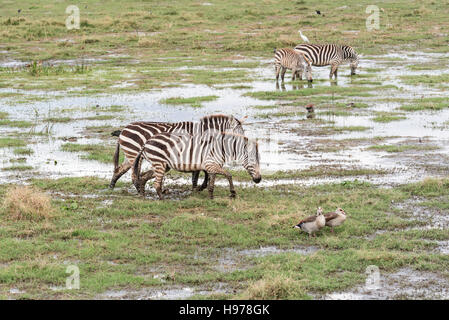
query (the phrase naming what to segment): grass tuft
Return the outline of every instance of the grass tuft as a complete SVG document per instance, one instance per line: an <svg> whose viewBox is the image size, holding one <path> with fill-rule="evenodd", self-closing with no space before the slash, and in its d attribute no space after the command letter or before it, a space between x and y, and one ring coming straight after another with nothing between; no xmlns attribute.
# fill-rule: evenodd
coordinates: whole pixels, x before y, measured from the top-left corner
<svg viewBox="0 0 449 320"><path fill-rule="evenodd" d="M2 210L3 214L14 220L26 220L37 221L51 217L53 210L50 197L35 187L25 186L16 186L10 188L7 191L4 198Z"/></svg>
<svg viewBox="0 0 449 320"><path fill-rule="evenodd" d="M299 281L292 279L287 276L283 275L277 275L275 276L269 276L257 281L249 286L249 287L242 295L241 299L262 300L272 300L295 299L303 299L309 297L301 286Z"/></svg>

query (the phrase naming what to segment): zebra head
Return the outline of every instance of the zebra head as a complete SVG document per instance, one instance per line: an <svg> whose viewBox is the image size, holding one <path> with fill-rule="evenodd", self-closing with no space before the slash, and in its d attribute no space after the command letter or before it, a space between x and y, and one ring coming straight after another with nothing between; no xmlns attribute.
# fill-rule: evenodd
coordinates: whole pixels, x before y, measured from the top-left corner
<svg viewBox="0 0 449 320"><path fill-rule="evenodd" d="M211 115L203 117L200 120L203 126L203 130L211 129L215 129L222 132L228 132L236 134L244 135L244 131L242 125L242 121L239 121L238 119L231 115L230 116L221 114L214 114L216 115Z"/></svg>
<svg viewBox="0 0 449 320"><path fill-rule="evenodd" d="M343 52L343 56L344 60L349 61L351 69L351 76L355 75L355 69L356 71L358 64L359 66L359 57L357 53L358 52L355 52L354 48L349 46L342 46Z"/></svg>
<svg viewBox="0 0 449 320"><path fill-rule="evenodd" d="M259 158L260 160L257 141L251 141L245 137L245 149L243 162L243 166L247 171L250 175L255 183L259 183L261 180L260 165Z"/></svg>
<svg viewBox="0 0 449 320"><path fill-rule="evenodd" d="M229 125L229 130L236 134L244 135L244 131L242 125L243 121L238 120L238 119L233 116L230 116Z"/></svg>
<svg viewBox="0 0 449 320"><path fill-rule="evenodd" d="M359 62L359 58L356 54L356 58L355 59L351 61L350 65L351 71L351 75L355 75L357 73L355 72L358 66Z"/></svg>
<svg viewBox="0 0 449 320"><path fill-rule="evenodd" d="M359 57L358 55L352 47L348 46L344 46L345 58L345 59L350 61L351 75L355 75L356 74L355 72L358 66L359 62Z"/></svg>

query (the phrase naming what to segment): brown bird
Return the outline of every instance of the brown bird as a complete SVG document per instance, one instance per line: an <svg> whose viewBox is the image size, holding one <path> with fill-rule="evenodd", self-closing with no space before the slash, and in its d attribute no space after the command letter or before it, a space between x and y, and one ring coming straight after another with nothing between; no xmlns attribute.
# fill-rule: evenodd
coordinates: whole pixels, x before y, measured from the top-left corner
<svg viewBox="0 0 449 320"><path fill-rule="evenodd" d="M340 225L344 223L347 217L345 211L341 208L337 208L335 212L326 213L324 216L325 218L325 225L331 227L331 232L333 233L334 232L333 227L339 226Z"/></svg>
<svg viewBox="0 0 449 320"><path fill-rule="evenodd" d="M325 219L323 215L323 212L321 207L319 207L316 214L300 221L297 225L293 226L293 228L297 228L302 230L308 233L310 238L311 235L314 236L316 235L314 233L318 231L325 226Z"/></svg>
<svg viewBox="0 0 449 320"><path fill-rule="evenodd" d="M308 112L310 113L314 112L314 104L307 104L305 107Z"/></svg>

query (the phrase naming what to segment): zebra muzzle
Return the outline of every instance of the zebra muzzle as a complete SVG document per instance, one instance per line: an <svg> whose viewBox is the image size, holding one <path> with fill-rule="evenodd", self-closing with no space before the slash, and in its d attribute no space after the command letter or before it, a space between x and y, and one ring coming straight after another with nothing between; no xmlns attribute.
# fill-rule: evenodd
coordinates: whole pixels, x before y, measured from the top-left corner
<svg viewBox="0 0 449 320"><path fill-rule="evenodd" d="M260 176L258 177L253 178L253 180L256 184L260 182L261 181L261 177Z"/></svg>

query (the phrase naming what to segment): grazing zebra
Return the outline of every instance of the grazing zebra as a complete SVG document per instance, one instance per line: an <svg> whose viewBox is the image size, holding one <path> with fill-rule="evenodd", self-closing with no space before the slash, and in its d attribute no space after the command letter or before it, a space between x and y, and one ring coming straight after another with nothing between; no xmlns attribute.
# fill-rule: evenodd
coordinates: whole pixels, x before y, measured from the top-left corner
<svg viewBox="0 0 449 320"><path fill-rule="evenodd" d="M288 48L284 48L280 49L274 49L275 57L275 62L274 60L276 75L276 81L278 81L280 71L281 75L282 82L284 82L284 76L287 69L292 69L292 81L294 81L296 76L299 76L299 80L302 80L302 75L304 68L304 63L306 66L306 75L309 82L312 82L311 65L310 60L301 53L299 53L293 49Z"/></svg>
<svg viewBox="0 0 449 320"><path fill-rule="evenodd" d="M299 52L303 53L305 57L311 61L312 66L324 66L331 65L330 76L330 80L334 74L337 79L337 73L339 65L347 61L350 61L351 75L355 75L355 71L358 65L359 61L359 57L355 51L352 47L346 45L326 44L321 45L319 44L299 44L294 49Z"/></svg>
<svg viewBox="0 0 449 320"><path fill-rule="evenodd" d="M162 199L162 184L164 175L168 167L183 172L189 172L203 170L209 174L209 184L208 186L209 196L212 200L215 180L217 174L222 174L228 179L230 188L230 197L233 198L236 194L233 184L231 174L223 168L224 163L235 162L241 163L250 175L255 183L259 183L261 179L259 160L258 143L250 141L246 136L238 134L220 132L216 130L210 130L200 135L192 135L180 133L162 133L155 135L147 141L135 159L133 168L136 178L135 185L140 194L144 195L144 190L139 178L139 164L142 157L151 163L155 176L154 186L160 199Z"/></svg>
<svg viewBox="0 0 449 320"><path fill-rule="evenodd" d="M193 122L179 122L175 123L157 122L133 122L126 126L123 130L114 132L112 135L119 136L114 157L114 173L110 183L110 188L114 188L117 180L131 168L137 155L142 148L146 141L154 135L163 132L185 132L191 134L200 134L209 129L215 129L219 131L228 131L240 134L245 134L242 126L242 122L233 116L217 114L218 115L211 115L201 118L199 123ZM192 173L192 182L194 190L197 186L199 171ZM123 149L125 156L124 162L119 166L119 157L120 147ZM151 178L152 174L150 170L143 174L141 179L147 181ZM201 191L207 187L207 172L202 186L197 190ZM135 175L133 174L131 179L135 180Z"/></svg>

